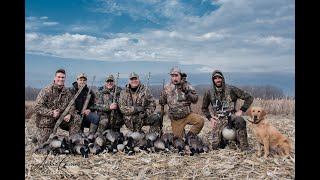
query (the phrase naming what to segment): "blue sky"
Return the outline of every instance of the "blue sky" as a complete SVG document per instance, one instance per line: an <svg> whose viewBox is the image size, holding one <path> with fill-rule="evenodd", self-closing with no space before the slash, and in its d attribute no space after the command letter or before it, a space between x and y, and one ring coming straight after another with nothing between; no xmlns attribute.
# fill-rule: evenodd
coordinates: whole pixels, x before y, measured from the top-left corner
<svg viewBox="0 0 320 180"><path fill-rule="evenodd" d="M245 72L252 73L261 72L268 73L277 72L294 74L295 68L295 2L291 0L271 0L265 1L247 0L120 0L25 0L25 32L26 80L35 74L52 77L55 68L64 67L73 77L80 71L103 76L109 73L121 72L124 77L131 71L137 71L142 74L147 74L150 70L153 74L168 72L173 65L178 65L183 70L189 73L210 73L215 69L219 69L225 72ZM80 64L75 68L73 64ZM80 66L89 64L93 66Z"/></svg>

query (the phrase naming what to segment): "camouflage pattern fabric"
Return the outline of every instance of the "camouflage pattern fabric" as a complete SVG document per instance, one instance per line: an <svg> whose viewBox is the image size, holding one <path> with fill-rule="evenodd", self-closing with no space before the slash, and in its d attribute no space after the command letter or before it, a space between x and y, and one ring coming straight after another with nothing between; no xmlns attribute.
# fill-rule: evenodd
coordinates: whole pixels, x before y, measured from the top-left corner
<svg viewBox="0 0 320 180"><path fill-rule="evenodd" d="M34 109L36 116L36 125L38 128L38 135L37 133L38 141L41 142L46 141L52 132L57 120L61 117L53 118L53 109L59 109L61 113L63 112L68 105L70 101L73 97L70 91L69 91L64 87L61 89L58 88L58 86L52 83L40 91L36 99L36 103ZM69 114L71 114L71 120L67 123L63 120L59 127L65 127L65 129L70 130L71 135L73 133L79 132L80 128L80 116L76 113L75 108L75 104L73 104L70 109Z"/></svg>
<svg viewBox="0 0 320 180"><path fill-rule="evenodd" d="M155 124L148 122L150 121L154 122L154 119L150 120L150 116L154 118L156 114L152 116L156 108L156 105L155 100L149 88L142 84L140 84L135 92L132 92L129 87L129 85L126 85L125 89L120 93L119 104L120 109L124 116L124 122L127 128L131 130L132 131L141 131L141 129L144 125L148 125L152 124L157 127L151 127L151 129L156 129L160 128L160 124L159 123L155 123ZM138 107L136 106L140 106L144 108L144 113L146 113L146 117L141 118L140 116L139 118L139 112L136 112L135 107Z"/></svg>
<svg viewBox="0 0 320 180"><path fill-rule="evenodd" d="M68 91L64 86L62 89L58 89L58 86L51 84L41 90L37 96L35 105L34 110L36 114L36 123L37 127L45 127L49 128L50 127L54 127L56 122L59 118L60 117L54 118L53 117L53 110L55 109L59 109L61 114L64 110L68 106L69 102L73 97L70 91ZM69 114L74 115L75 113L75 105L73 105L70 109Z"/></svg>
<svg viewBox="0 0 320 180"><path fill-rule="evenodd" d="M123 115L118 107L116 110L115 108L112 119L111 114L112 110L110 109L110 105L112 104L114 96L115 89L110 90L104 86L102 89L97 92L96 97L94 108L100 116L100 121L98 129L98 132L102 132L107 129L111 129L116 130L121 128L124 124ZM122 88L117 86L116 101L118 103L120 95L120 93L122 90ZM119 103L118 106L119 108Z"/></svg>
<svg viewBox="0 0 320 180"><path fill-rule="evenodd" d="M244 103L240 109L244 112L248 109L253 102L254 99L249 93L242 90L234 86L226 84L225 83L224 77L222 77L223 91L222 93L217 92L213 81L212 79L213 87L205 92L203 99L202 108L202 112L204 116L208 117L210 114L208 107L211 104L213 107L216 99L220 100L223 103L229 102L234 105L238 99L240 99L244 100ZM219 71L216 71L212 74L218 73L223 74ZM214 108L213 110L215 114L216 113ZM235 108L235 106L232 107ZM235 111L235 109L232 110Z"/></svg>
<svg viewBox="0 0 320 180"><path fill-rule="evenodd" d="M244 112L248 111L247 110L253 102L254 98L249 93L242 90L234 86L225 83L225 79L222 72L218 70L214 70L211 77L218 76L222 78L222 87L219 88L215 86L214 80L212 78L213 87L205 92L203 99L202 108L203 115L209 119L211 117L209 109L209 105L211 104L213 108L214 115L217 116L215 105L216 105L216 100L219 100L222 104L222 106L226 106L226 103L230 103L232 108L233 109L227 109L232 112L232 113L236 112L235 108L236 100L240 99L244 100L244 104L239 108ZM241 117L235 117L233 113L232 120L232 125L236 130L236 142L240 144L240 149L244 150L248 148L247 133L246 125L245 120ZM218 122L215 126L212 132L213 139L212 148L214 149L218 148L221 144L222 130L227 124L227 120L222 122Z"/></svg>
<svg viewBox="0 0 320 180"><path fill-rule="evenodd" d="M212 130L212 144L213 146L217 146L218 147L220 145L222 137L222 132L223 128L227 126L228 120L225 118L217 120L216 120L214 128Z"/></svg>
<svg viewBox="0 0 320 180"><path fill-rule="evenodd" d="M79 133L80 129L80 115L76 114L69 122L63 121L61 123L59 127L64 130L69 131L69 136L73 135L74 134ZM36 135L38 145L42 144L46 142L50 135L53 131L53 127L39 127L41 128L37 128Z"/></svg>
<svg viewBox="0 0 320 180"><path fill-rule="evenodd" d="M168 104L169 110L168 109L168 114L169 118L173 120L177 120L182 119L186 117L192 112L191 107L190 108L191 103L197 103L198 99L198 95L194 88L189 83L185 81L185 82L181 83L178 85L176 85L171 82L165 85L165 89L164 93L162 97L160 97L160 101L163 105Z"/></svg>
<svg viewBox="0 0 320 180"><path fill-rule="evenodd" d="M232 116L232 127L235 129L236 133L236 138L235 140L239 146L239 147L241 150L245 150L247 149L249 145L248 146L247 134L247 130L245 126L243 127L236 126L235 123L237 121L246 121L241 117ZM224 139L222 135L222 130L226 127L228 122L227 118L223 118L216 121L216 123L212 131L212 145L213 149L216 149L221 146L224 142L222 142L220 141ZM241 123L246 123L244 122L243 122Z"/></svg>

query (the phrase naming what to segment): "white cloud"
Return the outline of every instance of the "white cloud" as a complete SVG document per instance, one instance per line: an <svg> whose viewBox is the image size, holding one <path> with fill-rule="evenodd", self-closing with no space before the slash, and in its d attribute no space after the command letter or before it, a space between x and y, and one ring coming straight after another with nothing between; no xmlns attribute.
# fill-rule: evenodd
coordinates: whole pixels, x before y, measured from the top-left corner
<svg viewBox="0 0 320 180"><path fill-rule="evenodd" d="M49 18L47 16L43 16L39 18L43 20L45 20Z"/></svg>
<svg viewBox="0 0 320 180"><path fill-rule="evenodd" d="M31 31L38 30L45 27L55 26L59 24L58 22L48 21L49 18L47 16L43 16L39 18L37 17L29 16L31 17L26 17L25 19L26 23L25 27L26 31Z"/></svg>
<svg viewBox="0 0 320 180"><path fill-rule="evenodd" d="M60 24L57 22L43 22L43 25L50 26L54 26Z"/></svg>
<svg viewBox="0 0 320 180"><path fill-rule="evenodd" d="M288 71L293 72L295 68L295 61L294 16L295 7L293 0L272 0L266 1L244 0L222 0L214 2L221 4L221 7L209 14L200 17L194 16L188 16L179 9L184 6L175 1L143 1L149 4L157 3L159 11L153 13L132 8L128 3L120 4L115 1L105 1L110 5L103 10L113 13L122 13L126 11L137 18L147 18L157 22L158 12L162 11L161 15L167 17L172 20L177 20L172 25L163 30L146 29L142 32L136 33L107 33L107 38L98 38L82 34L75 34L49 35L29 33L26 34L26 52L30 53L43 54L67 58L86 59L92 59L104 61L177 61L183 64L202 64L203 68L198 69L199 72L206 72L215 69L220 69L224 71ZM80 27L74 27L74 31L82 28Z"/></svg>

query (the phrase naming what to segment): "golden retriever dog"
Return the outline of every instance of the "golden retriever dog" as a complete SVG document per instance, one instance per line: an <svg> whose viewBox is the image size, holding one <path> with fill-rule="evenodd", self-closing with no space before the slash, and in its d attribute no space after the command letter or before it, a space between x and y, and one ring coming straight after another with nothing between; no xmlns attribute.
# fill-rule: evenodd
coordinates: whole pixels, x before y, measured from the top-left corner
<svg viewBox="0 0 320 180"><path fill-rule="evenodd" d="M258 149L257 155L260 157L262 152L261 151L261 145L265 146L264 147L264 157L266 158L268 157L270 148L276 150L279 155L281 156L285 156L287 157L291 151L291 143L290 143L288 138L286 137L279 131L270 123L265 119L266 114L267 114L265 110L263 108L259 107L251 107L248 112L248 115L251 117L247 120L251 123L249 123L249 127L252 131L257 141Z"/></svg>

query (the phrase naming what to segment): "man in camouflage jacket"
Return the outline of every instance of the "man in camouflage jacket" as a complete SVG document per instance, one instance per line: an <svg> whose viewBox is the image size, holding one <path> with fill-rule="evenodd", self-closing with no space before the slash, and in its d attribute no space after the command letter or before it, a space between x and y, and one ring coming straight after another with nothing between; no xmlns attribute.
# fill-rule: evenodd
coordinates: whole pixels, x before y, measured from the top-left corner
<svg viewBox="0 0 320 180"><path fill-rule="evenodd" d="M94 112L95 94L91 89L90 92L91 95L86 109L82 112L83 107L85 103L88 93L89 89L87 86L87 75L83 73L79 73L77 77L77 81L73 82L73 86L69 89L73 96L76 94L80 87L84 86L84 87L78 96L75 101L76 111L80 116L82 115L81 131L83 132L85 127L90 129L89 130L89 134L95 134L97 130L99 123L100 119L99 115Z"/></svg>
<svg viewBox="0 0 320 180"><path fill-rule="evenodd" d="M224 77L221 71L215 70L212 74L213 87L204 93L202 108L203 115L206 116L209 121L211 121L211 125L213 129L212 133L213 137L212 148L214 150L219 148L223 148L227 145L222 136L222 130L226 125L228 121L223 118L217 118L217 108L222 107L226 107L228 104L227 109L232 113L231 117L232 123L232 127L234 127L236 132L236 141L239 146L241 150L248 150L248 145L247 134L246 123L244 119L241 115L249 108L252 103L254 99L250 94L234 86L226 84ZM244 103L241 108L237 111L235 109L235 104L238 99L244 100ZM213 106L213 111L214 117L211 117L210 113L208 108L210 104Z"/></svg>
<svg viewBox="0 0 320 180"><path fill-rule="evenodd" d="M100 123L97 131L101 133L107 129L111 129L111 130L120 132L120 128L123 126L124 122L123 118L123 114L121 113L117 103L119 99L120 93L122 90L122 88L118 86L116 87L114 80L114 76L113 75L109 75L105 80L105 85L99 89L97 93L95 105L95 109L101 117ZM113 102L114 98L114 96L116 96L115 102ZM115 95L115 90L116 90L116 94Z"/></svg>
<svg viewBox="0 0 320 180"><path fill-rule="evenodd" d="M180 68L174 66L170 71L171 81L167 84L165 86L163 95L159 98L159 104L163 105L167 104L169 108L168 111L168 116L171 120L172 131L175 136L182 138L186 136L184 127L188 124L193 125L187 135L192 133L195 134L199 134L203 127L204 123L204 119L200 115L193 113L191 107L191 103L197 103L198 99L198 95L194 88L186 80L182 75L185 74L181 72Z"/></svg>
<svg viewBox="0 0 320 180"><path fill-rule="evenodd" d="M42 144L47 141L50 135L53 131L55 125L57 121L61 115L68 105L70 101L73 97L70 91L68 91L64 85L66 76L65 69L60 69L56 71L53 83L47 86L40 91L36 99L36 103L34 108L36 115L36 120L37 132L36 136L38 143L38 145ZM69 135L72 135L76 133L79 133L80 129L80 116L75 113L75 104L73 104L70 109L69 113L64 117L60 125L61 129L69 131Z"/></svg>
<svg viewBox="0 0 320 180"><path fill-rule="evenodd" d="M149 132L155 132L160 134L160 116L158 113L154 113L156 106L155 100L148 87L140 83L139 75L133 72L129 76L129 84L125 88L120 94L119 102L119 106L121 111L124 115L124 119L126 127L132 131L141 131L143 126L149 125L150 127Z"/></svg>

